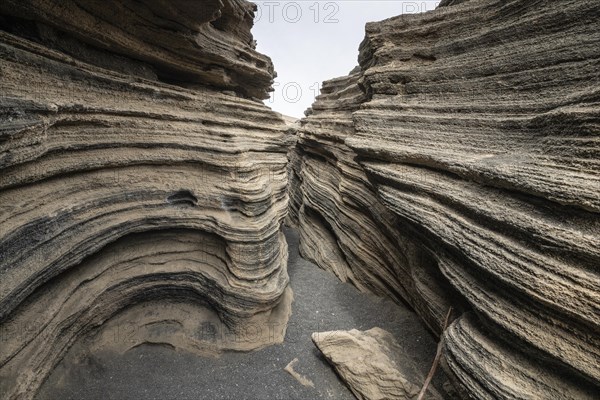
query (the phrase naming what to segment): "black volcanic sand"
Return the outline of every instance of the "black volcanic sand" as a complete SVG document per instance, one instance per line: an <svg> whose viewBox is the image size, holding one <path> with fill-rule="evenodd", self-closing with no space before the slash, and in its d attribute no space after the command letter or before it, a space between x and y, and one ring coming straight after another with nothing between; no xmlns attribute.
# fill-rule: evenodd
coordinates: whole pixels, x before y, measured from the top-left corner
<svg viewBox="0 0 600 400"><path fill-rule="evenodd" d="M299 257L297 232L286 229L290 255L288 268L295 299L285 343L249 353L226 352L218 358L203 357L158 346L139 346L123 354L100 354L86 355L85 362L74 365L64 361L58 365L39 392L37 400L62 400L155 399L159 400L216 399L355 399L351 393L316 349L311 340L311 334L316 331L382 328L394 334L425 376L435 355L436 343L412 311L389 301L361 293L351 285L342 283L330 273ZM299 358L294 369L314 382L315 388L303 386L283 369L293 358Z"/></svg>

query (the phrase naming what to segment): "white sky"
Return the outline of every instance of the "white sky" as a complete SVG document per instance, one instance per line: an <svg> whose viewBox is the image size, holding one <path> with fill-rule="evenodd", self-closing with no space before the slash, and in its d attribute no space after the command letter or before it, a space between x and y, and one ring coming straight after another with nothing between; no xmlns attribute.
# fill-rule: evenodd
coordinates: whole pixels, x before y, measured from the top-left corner
<svg viewBox="0 0 600 400"><path fill-rule="evenodd" d="M295 117L302 117L304 110L312 104L322 81L345 75L357 65L358 47L364 36L364 26L366 22L380 20L406 13L424 12L434 10L439 1L363 0L320 1L310 0L296 1L254 1L258 6L253 35L258 44L257 50L271 57L278 75L275 81L275 91L264 104L283 114Z"/></svg>

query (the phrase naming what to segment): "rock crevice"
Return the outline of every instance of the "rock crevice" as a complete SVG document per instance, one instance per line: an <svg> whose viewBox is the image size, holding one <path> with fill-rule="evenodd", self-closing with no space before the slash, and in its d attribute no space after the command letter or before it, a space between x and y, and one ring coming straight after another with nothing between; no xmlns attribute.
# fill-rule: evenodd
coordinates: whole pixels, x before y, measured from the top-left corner
<svg viewBox="0 0 600 400"><path fill-rule="evenodd" d="M359 66L345 76L325 82L320 96L302 121L290 130L280 115L263 106L275 74L270 58L258 53L250 31L256 6L243 0L172 1L4 0L0 7L0 387L4 399L31 399L59 361L85 348L126 351L146 343L210 355L223 350L251 350L284 340L292 296L286 271L287 245L280 226L286 218L299 229L301 254L357 288L410 305L434 334L443 338L443 366L463 397L478 399L550 398L555 399L594 399L600 386L600 81L600 9L596 1L444 0L437 10L368 24L358 55ZM454 309L452 325L442 329L449 308ZM364 379L352 369L346 375L360 384ZM414 398L417 388L407 385L402 389ZM344 340L362 335L353 330Z"/></svg>

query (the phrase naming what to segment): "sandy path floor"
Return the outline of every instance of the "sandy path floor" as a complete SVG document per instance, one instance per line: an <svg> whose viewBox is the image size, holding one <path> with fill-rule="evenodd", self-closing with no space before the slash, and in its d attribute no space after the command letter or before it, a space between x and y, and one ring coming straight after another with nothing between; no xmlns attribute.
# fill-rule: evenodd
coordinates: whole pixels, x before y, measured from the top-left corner
<svg viewBox="0 0 600 400"><path fill-rule="evenodd" d="M389 301L360 293L353 286L339 282L333 275L300 258L298 252L298 234L287 228L286 233L290 249L289 272L295 298L292 315L285 343L249 353L226 353L217 358L205 358L156 346L144 346L133 349L122 355L105 353L87 355L83 364L74 365L64 362L59 365L41 389L37 400L75 399L100 400L119 399L143 400L152 399L168 400L207 399L355 399L317 351L310 338L311 332L354 329L365 330L377 326L392 332L426 376L435 352L436 344L412 311ZM293 368L314 383L315 388L303 386L283 369L295 358L299 359Z"/></svg>

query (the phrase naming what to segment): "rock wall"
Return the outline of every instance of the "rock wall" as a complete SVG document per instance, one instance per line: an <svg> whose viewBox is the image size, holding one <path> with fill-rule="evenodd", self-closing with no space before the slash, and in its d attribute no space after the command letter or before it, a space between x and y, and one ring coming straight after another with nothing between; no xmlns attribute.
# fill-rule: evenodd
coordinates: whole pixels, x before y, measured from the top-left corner
<svg viewBox="0 0 600 400"><path fill-rule="evenodd" d="M324 82L320 95L297 132L297 145L290 154L290 219L298 225L300 234L300 253L318 265L335 273L341 280L350 282L362 290L393 298L399 302L405 301L421 311L431 329L438 332L451 303L447 298L453 290L442 276L432 256L417 245L408 227L398 228L401 224L397 216L378 199L376 189L369 181L364 169L356 160L356 153L346 145L345 141L356 135L352 116L367 99L359 85L361 72L353 72L349 76Z"/></svg>
<svg viewBox="0 0 600 400"><path fill-rule="evenodd" d="M274 74L270 59L256 52L250 31L255 6L243 0L192 2L183 0L121 1L6 0L0 3L0 327L0 390L3 399L31 398L56 363L85 338L88 347L123 351L147 342L203 353L227 349L248 350L283 340L292 295L287 287L287 247L280 225L287 212L286 169L289 142L284 121L259 101L267 96Z"/></svg>
<svg viewBox="0 0 600 400"><path fill-rule="evenodd" d="M444 333L444 364L465 397L477 399L552 398L557 399L594 398L600 386L600 139L600 8L597 2L586 0L532 1L469 0L444 2L437 10L423 14L402 16L367 25L359 56L359 67L348 76L329 81L297 131L298 143L290 157L291 217L300 228L302 254L359 288L410 303L434 332L439 334L445 312L453 306L454 322Z"/></svg>

